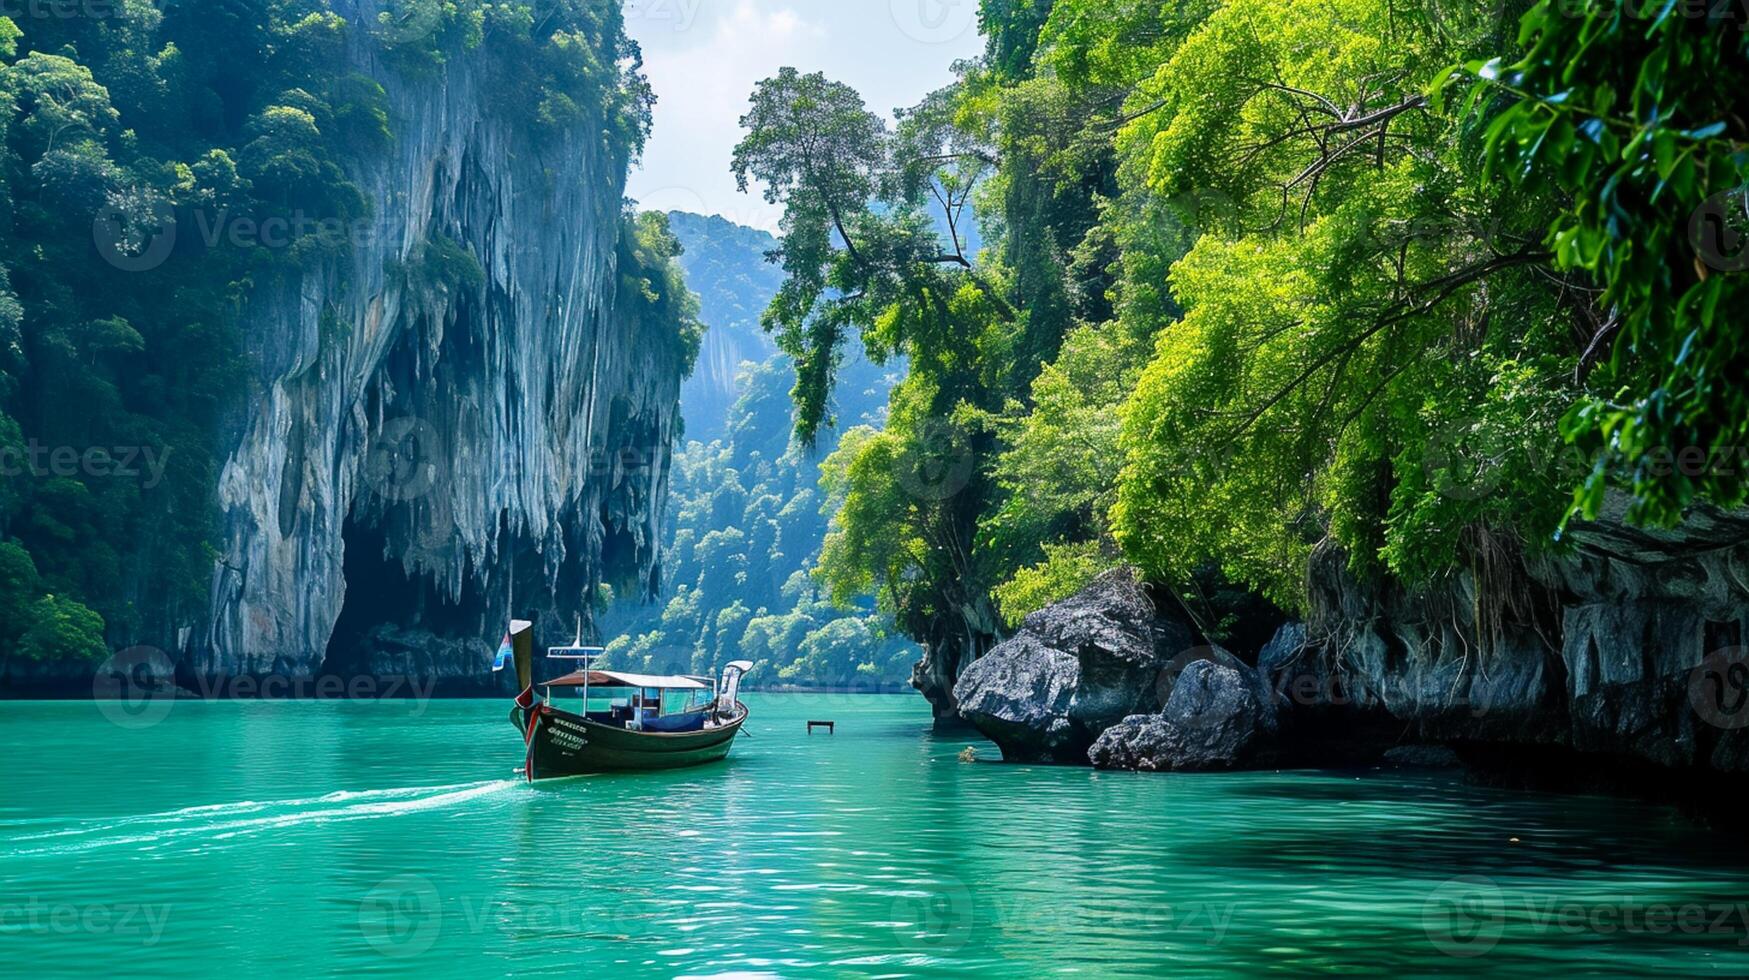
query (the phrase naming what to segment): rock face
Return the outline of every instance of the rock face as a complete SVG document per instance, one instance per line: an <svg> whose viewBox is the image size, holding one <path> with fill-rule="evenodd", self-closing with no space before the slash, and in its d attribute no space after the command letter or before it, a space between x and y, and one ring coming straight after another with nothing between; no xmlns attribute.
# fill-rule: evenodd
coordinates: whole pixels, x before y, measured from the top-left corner
<svg viewBox="0 0 1749 980"><path fill-rule="evenodd" d="M409 79L382 65L366 30L352 31L351 66L387 89L395 141L385 155L349 176L372 202L371 223L344 258L252 295L246 312L255 376L217 488L225 530L212 588L210 627L181 653L198 675L391 672L411 668L443 677L487 677L483 638L503 617L513 576L519 616L536 613L568 626L594 584L606 578L645 592L655 587L659 564L658 525L684 368L662 343L635 335L615 309L616 257L628 150L607 145L599 125L583 125L562 139L538 139L504 117L478 52L451 58L436 78ZM473 257L484 273L483 283L430 282L416 273L428 245L447 239ZM357 24L375 23L377 0L334 0L333 10ZM438 661L406 653L424 644Z"/></svg>
<svg viewBox="0 0 1749 980"><path fill-rule="evenodd" d="M1438 588L1412 593L1390 586L1365 586L1348 575L1341 555L1326 552L1313 561L1310 642L1297 657L1279 659L1268 667L1277 689L1297 692L1295 707L1322 706L1333 689L1348 703L1379 706L1428 741L1562 750L1664 769L1749 770L1749 670L1742 645L1749 607L1749 517L1701 508L1676 531L1641 531L1613 519L1574 527L1571 554L1527 559L1509 545L1483 538L1469 541L1470 566Z"/></svg>
<svg viewBox="0 0 1749 980"><path fill-rule="evenodd" d="M1529 558L1513 543L1478 534L1465 541L1466 565L1432 588L1411 592L1388 580L1362 583L1349 574L1345 556L1323 549L1313 559L1308 622L1287 624L1260 650L1256 671L1216 647L1192 647L1188 627L1156 612L1128 573L1108 574L1079 596L1030 616L1021 632L966 670L955 690L963 714L1002 748L1005 759L1077 762L1082 753L1100 767L1152 770L1200 770L1281 762L1447 764L1453 757L1511 765L1531 761L1610 774L1612 785L1749 772L1749 651L1742 646L1749 615L1749 515L1699 509L1676 531L1630 529L1617 518L1575 526L1568 552Z"/></svg>
<svg viewBox="0 0 1749 980"><path fill-rule="evenodd" d="M1028 616L1019 633L967 667L952 690L961 716L998 744L1006 759L1084 763L1088 747L1105 729L1131 715L1159 710L1165 699L1162 678L1170 679L1169 664L1194 649L1191 630L1175 619L1161 616L1130 570L1120 569L1100 577L1080 594Z"/></svg>
<svg viewBox="0 0 1749 980"><path fill-rule="evenodd" d="M1149 771L1199 771L1231 768L1246 763L1271 724L1271 706L1260 698L1254 676L1246 677L1246 669L1201 659L1183 667L1160 714L1134 715L1102 732L1087 754L1095 767Z"/></svg>
<svg viewBox="0 0 1749 980"><path fill-rule="evenodd" d="M1024 631L972 664L956 684L960 714L1000 747L1005 758L1012 761L1074 762L1092 736L1070 718L1081 676L1078 657L1047 645Z"/></svg>

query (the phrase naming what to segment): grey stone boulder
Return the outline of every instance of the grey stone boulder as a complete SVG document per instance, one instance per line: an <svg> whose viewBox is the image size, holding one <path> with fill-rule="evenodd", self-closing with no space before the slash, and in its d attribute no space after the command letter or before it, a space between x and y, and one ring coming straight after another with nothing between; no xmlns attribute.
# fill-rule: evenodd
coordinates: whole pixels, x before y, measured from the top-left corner
<svg viewBox="0 0 1749 980"><path fill-rule="evenodd" d="M1157 710L1164 700L1158 686L1162 667L1195 644L1191 628L1177 619L1162 616L1132 570L1122 567L1102 575L1076 595L1027 616L1020 635L1031 636L1044 645L1075 657L1080 669L1069 711L1073 723L1095 734L1134 713Z"/></svg>
<svg viewBox="0 0 1749 980"><path fill-rule="evenodd" d="M1193 631L1178 619L1162 616L1132 570L1118 569L1100 576L1079 594L1029 615L1016 635L965 668L952 690L961 716L997 744L1008 761L1084 762L1086 750L1103 730L1133 714L1157 711L1165 699L1162 679L1168 666L1193 645Z"/></svg>
<svg viewBox="0 0 1749 980"><path fill-rule="evenodd" d="M1081 666L1074 656L1052 648L1023 632L967 667L955 687L961 715L1000 747L1006 760L1017 761L1078 762L1090 736L1070 721L1070 710Z"/></svg>
<svg viewBox="0 0 1749 980"><path fill-rule="evenodd" d="M1299 670L1304 668L1310 646L1305 625L1299 622L1290 622L1283 625L1274 636L1260 651L1258 657L1258 671L1272 688L1278 688L1284 679L1291 678Z"/></svg>
<svg viewBox="0 0 1749 980"><path fill-rule="evenodd" d="M1257 682L1237 668L1210 660L1197 660L1185 666L1176 679L1167 703L1159 714L1132 716L1103 732L1090 749L1087 757L1098 768L1149 771L1202 771L1234 768L1248 762L1267 730L1268 705L1259 699Z"/></svg>
<svg viewBox="0 0 1749 980"><path fill-rule="evenodd" d="M1279 714L1277 697L1262 672L1249 666L1229 651L1219 646L1204 646L1185 651L1162 668L1157 676L1158 703L1163 706L1169 706L1180 682L1189 667L1199 663L1206 663L1221 667L1236 673L1251 691L1258 713L1257 724L1264 733L1273 733L1277 730ZM1200 679L1203 675L1199 672L1193 679Z"/></svg>

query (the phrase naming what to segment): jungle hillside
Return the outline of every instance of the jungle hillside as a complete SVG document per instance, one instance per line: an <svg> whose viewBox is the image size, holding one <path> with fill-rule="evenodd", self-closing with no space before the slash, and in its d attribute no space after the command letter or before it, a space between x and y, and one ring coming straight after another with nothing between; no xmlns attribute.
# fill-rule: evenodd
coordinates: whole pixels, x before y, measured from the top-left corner
<svg viewBox="0 0 1749 980"><path fill-rule="evenodd" d="M812 577L827 597L844 603L866 595L926 652L916 681L942 712L956 675L1035 611L1121 563L1136 567L1213 641L1245 646L1247 624L1303 608L1313 554L1335 555L1360 580L1424 584L1503 557L1559 552L1572 521L1608 514L1645 526L1672 526L1693 506L1737 507L1745 501L1746 351L1749 131L1743 102L1746 37L1735 10L1671 3L1400 4L1381 0L1186 0L1182 2L982 0L983 56L956 66L956 82L889 116L830 75L785 68L752 91L732 169L744 189L785 207L775 260L784 277L762 320L794 367L795 443L826 447L821 492L840 500ZM883 425L830 445L848 365L860 358L909 368L891 394Z"/></svg>
<svg viewBox="0 0 1749 980"><path fill-rule="evenodd" d="M760 317L782 280L781 270L765 260L778 243L771 235L721 219L675 212L667 220L681 248L678 263L700 300L700 319L708 329L699 362L680 397L686 435L673 463L672 490L663 532L667 547L663 593L654 604L628 600L610 604L601 622L611 664L645 672L707 673L733 659L753 661L749 682L766 688L903 690L920 652L869 595L842 596L835 602L815 576L823 541L843 498L820 481L819 465L825 451L867 437L884 425L887 400L903 364L878 367L857 356L841 367L832 407L839 425L824 433L813 451L791 438L796 414L788 395L796 380L793 364L760 328Z"/></svg>

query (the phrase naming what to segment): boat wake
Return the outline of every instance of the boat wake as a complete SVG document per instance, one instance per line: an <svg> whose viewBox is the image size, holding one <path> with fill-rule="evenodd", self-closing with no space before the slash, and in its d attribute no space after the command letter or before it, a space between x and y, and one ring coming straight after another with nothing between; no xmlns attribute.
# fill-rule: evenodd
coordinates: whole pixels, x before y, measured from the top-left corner
<svg viewBox="0 0 1749 980"><path fill-rule="evenodd" d="M459 785L336 792L317 797L259 802L246 801L189 807L167 812L85 820L50 831L10 836L0 854L6 857L49 857L95 849L125 846L147 851L185 841L221 841L248 834L308 824L384 818L454 806L505 792L521 785L519 780L497 780Z"/></svg>

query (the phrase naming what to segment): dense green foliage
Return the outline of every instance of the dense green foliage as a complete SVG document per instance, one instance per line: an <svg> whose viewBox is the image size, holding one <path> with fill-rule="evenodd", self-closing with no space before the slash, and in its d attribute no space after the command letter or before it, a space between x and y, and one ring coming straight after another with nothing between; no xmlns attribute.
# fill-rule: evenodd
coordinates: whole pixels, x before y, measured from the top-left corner
<svg viewBox="0 0 1749 980"><path fill-rule="evenodd" d="M1186 195L1219 201L1194 215L1200 235L1168 275L1182 318L1163 331L1125 415L1126 466L1113 519L1127 554L1156 576L1175 577L1205 561L1285 602L1296 600L1308 551L1328 537L1346 548L1362 572L1381 564L1409 577L1435 573L1454 561L1462 529L1481 522L1546 538L1561 510L1554 472L1555 421L1570 393L1572 300L1529 270L1543 256L1514 224L1537 205L1504 203L1479 191L1460 122L1430 110L1423 92L1445 66L1487 40L1488 24L1467 37L1372 2L1258 4L1234 0L1207 17L1129 99L1137 118L1118 134L1126 165L1144 192L1169 199ZM1449 472L1453 455L1512 476L1523 496L1452 484L1493 475Z"/></svg>
<svg viewBox="0 0 1749 980"><path fill-rule="evenodd" d="M346 174L391 145L397 128L382 85L349 69L346 47L363 30L415 84L459 51L482 46L504 105L550 138L604 139L620 156L636 152L649 123L649 96L633 45L622 37L619 4L600 0L551 3L411 0L396 6L394 24L350 24L320 0L272 0L166 5L129 0L115 4L32 6L15 20L0 17L0 453L3 650L36 660L99 656L104 640L166 642L176 629L204 621L211 578L220 433L248 383L241 323L245 299L349 248L352 223L367 217L367 203ZM458 289L479 281L480 264L453 243L436 235L400 272L417 288ZM668 268L658 227L628 229L624 251ZM682 354L697 337L682 325ZM668 283L655 297L683 295Z"/></svg>
<svg viewBox="0 0 1749 980"><path fill-rule="evenodd" d="M1356 574L1424 582L1477 559L1477 547L1558 548L1564 521L1600 514L1618 492L1631 519L1670 524L1693 502L1744 503L1749 359L1738 326L1749 313L1749 142L1741 108L1747 35L1727 5L1519 2L1502 9L1371 0L983 0L986 54L889 124L845 84L786 68L754 90L732 170L786 210L773 268L751 272L726 253L706 297L738 324L756 307L785 357L752 369L722 438L686 448L677 471L672 601L644 615L615 654L667 670L746 654L783 679L825 684L894 676L908 635L926 646L926 675L945 682L1026 615L1122 561L1169 587L1212 639L1229 636L1251 592L1293 607L1314 550L1340 550ZM374 24L349 24L319 0L169 6L126 0L111 16L0 20L0 614L0 643L33 659L77 657L205 614L219 433L247 381L239 319L244 299L350 247L330 230L367 216L368 202L346 176L397 138L385 88L346 67L358 31L407 80L434 80L464 54L530 132L634 153L649 124L650 94L616 2L395 0ZM674 230L649 215L624 226L618 302L683 359L698 350L700 308L676 276ZM392 272L417 292L474 288L483 271L463 247L436 233ZM205 232L227 215L304 227L276 247ZM877 365L905 373L889 394Z"/></svg>
<svg viewBox="0 0 1749 980"><path fill-rule="evenodd" d="M818 459L790 440L795 414L788 395L796 376L788 358L778 354L761 363L744 362L736 387L739 394L722 420L699 418L716 400L682 400L689 431L715 426L722 436L705 441L691 439L677 455L664 535L670 546L664 574L670 584L658 606L622 605L609 610L602 622L613 664L645 671L707 673L736 658L755 662L749 684L818 687L892 687L907 678L917 651L865 597L851 596L842 606L828 602L809 573L817 563L830 516L839 503L818 486ZM719 220L676 214L668 219L684 245L688 284L702 294L712 331L741 329L747 313L755 320L775 291L773 269L765 260L771 237ZM846 439L879 422L891 383L886 372L862 360L843 366L834 411L840 418L858 425ZM821 432L822 441L836 442L839 432Z"/></svg>
<svg viewBox="0 0 1749 980"><path fill-rule="evenodd" d="M640 671L709 673L731 660L746 659L755 663L749 684L865 688L903 683L918 653L868 601L828 602L809 574L825 536L832 501L816 488L816 463L787 440L794 413L787 394L795 374L783 357L748 369L743 393L732 411L726 438L706 444L692 441L677 455L668 527L671 544L664 570L672 587L659 606L613 613L606 619L611 663ZM847 371L846 382L856 388L839 410L852 418L876 411L886 387L873 367Z"/></svg>
<svg viewBox="0 0 1749 980"><path fill-rule="evenodd" d="M1456 78L1477 77L1468 100L1485 132L1483 181L1541 195L1560 194L1563 205L1546 226L1546 241L1558 268L1582 274L1600 314L1582 364L1591 373L1584 394L1563 421L1566 434L1593 463L1575 500L1578 511L1594 517L1610 484L1632 489L1631 516L1669 523L1698 498L1735 506L1749 497L1749 469L1742 448L1749 444L1749 346L1742 329L1749 316L1749 174L1749 128L1742 105L1749 80L1749 36L1740 9L1720 4L1566 4L1544 1L1526 13L1512 53L1470 63Z"/></svg>
<svg viewBox="0 0 1749 980"><path fill-rule="evenodd" d="M732 412L726 438L710 443L688 443L675 460L665 573L673 587L659 606L616 610L604 623L611 663L634 670L707 674L733 659L755 662L749 684L791 684L813 688L868 688L902 683L916 659L916 648L867 602L830 603L809 574L828 525L815 479L815 462L786 442L793 417L788 391L795 376L786 359L750 367L743 393ZM885 386L869 366L846 381L867 394L852 395L841 411L876 410Z"/></svg>
<svg viewBox="0 0 1749 980"><path fill-rule="evenodd" d="M787 69L757 88L732 165L744 188L756 177L786 210L778 256L788 278L766 312L766 324L797 365L797 435L808 444L828 419L829 394L849 336L859 333L866 355L876 363L907 357L908 377L892 394L886 428L845 441L824 464L825 486L845 502L822 554L819 575L838 601L872 591L908 635L957 656L977 656L994 638L995 614L987 591L991 573L974 544L977 519L992 489L984 459L993 448L989 433L970 420L1001 407L1001 384L1015 351L1016 312L966 250L970 200L988 166L983 148L953 125L951 93L940 93L904 115L895 133L841 83Z"/></svg>
<svg viewBox="0 0 1749 980"><path fill-rule="evenodd" d="M845 344L912 356L885 430L849 440L824 465L825 485L844 497L819 573L835 595L874 589L949 678L1007 625L1123 560L1172 589L1210 637L1226 637L1254 608L1243 592L1297 606L1313 550L1337 548L1356 574L1420 583L1489 558L1478 549L1558 548L1563 521L1600 512L1608 487L1626 491L1630 517L1671 522L1693 501L1743 502L1744 354L1740 339L1749 222L1741 100L1746 34L1730 15L1681 4L1524 3L1509 11L1364 0L1190 0L1174 3L984 0L987 54L888 128L844 85L787 70L758 86L734 167L788 206L781 256L788 278L766 321L803 367L795 393L804 438L819 419ZM929 198L949 208L968 201L989 243L976 257L917 217ZM919 491L918 472L948 473L954 492Z"/></svg>
<svg viewBox="0 0 1749 980"><path fill-rule="evenodd" d="M622 228L618 253L619 283L615 306L631 325L635 336L658 339L668 344L671 361L677 364L692 365L696 359L705 327L699 320L699 298L686 286L685 277L676 260L682 249L679 241L670 229L668 216L658 212L647 212L628 217Z"/></svg>
<svg viewBox="0 0 1749 980"><path fill-rule="evenodd" d="M385 53L402 70L415 76L436 74L452 57L479 48L486 52L493 90L501 95L496 107L521 123L550 136L575 135L581 126L598 125L605 149L641 144L649 125L651 93L641 73L641 50L624 32L622 5L614 0L391 0L370 32Z"/></svg>

